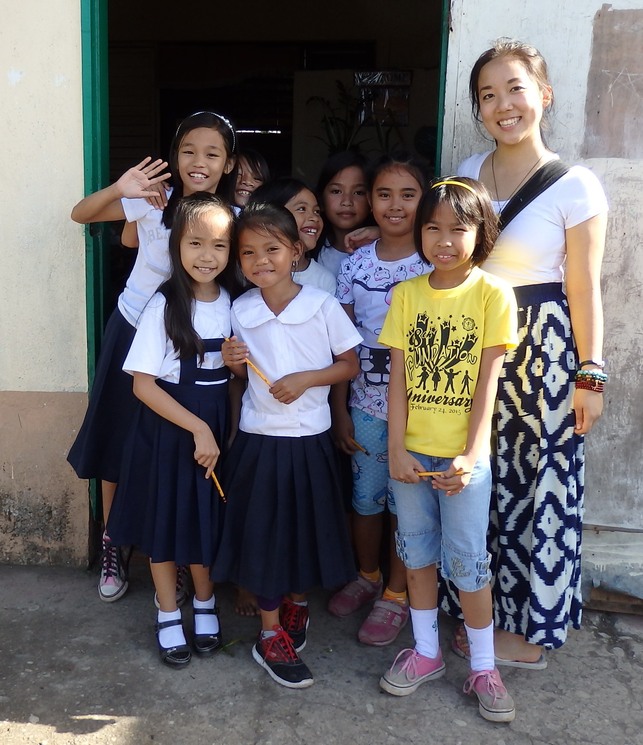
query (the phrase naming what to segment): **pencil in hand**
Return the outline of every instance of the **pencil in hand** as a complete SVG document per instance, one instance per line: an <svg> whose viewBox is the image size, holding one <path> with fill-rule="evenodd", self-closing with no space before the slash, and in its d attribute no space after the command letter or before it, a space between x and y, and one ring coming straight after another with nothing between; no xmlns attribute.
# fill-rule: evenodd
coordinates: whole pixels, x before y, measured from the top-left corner
<svg viewBox="0 0 643 745"><path fill-rule="evenodd" d="M252 368L255 373L269 386L267 387L272 387L272 385L266 376L245 356L244 361L248 366ZM229 337L224 337L224 339L227 343L231 341Z"/></svg>
<svg viewBox="0 0 643 745"><path fill-rule="evenodd" d="M370 457L370 452L355 440L356 439L351 438L351 444L356 448L362 452L367 456Z"/></svg>
<svg viewBox="0 0 643 745"><path fill-rule="evenodd" d="M440 471L418 471L416 473L418 477L444 476L444 472ZM471 472L467 472L460 468L453 475L459 476L463 475L467 475Z"/></svg>
<svg viewBox="0 0 643 745"><path fill-rule="evenodd" d="M212 470L211 476L219 493L221 498L224 503L227 502L227 501L221 486L215 473Z"/></svg>
<svg viewBox="0 0 643 745"><path fill-rule="evenodd" d="M245 361L249 367L251 367L256 374L269 386L267 387L272 387L272 385L265 375L247 358L245 358Z"/></svg>

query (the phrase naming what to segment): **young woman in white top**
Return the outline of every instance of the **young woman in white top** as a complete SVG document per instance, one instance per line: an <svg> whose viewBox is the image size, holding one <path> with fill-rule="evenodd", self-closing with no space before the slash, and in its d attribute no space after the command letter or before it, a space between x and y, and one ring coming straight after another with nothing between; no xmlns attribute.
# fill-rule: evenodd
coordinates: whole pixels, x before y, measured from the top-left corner
<svg viewBox="0 0 643 745"><path fill-rule="evenodd" d="M519 347L507 354L501 378L495 423L494 490L491 511L490 548L493 556L496 663L535 669L547 666L543 650L559 648L566 640L568 626L579 628L581 615L580 574L584 476L584 439L602 413L604 375L602 368L603 321L600 291L600 270L606 231L607 203L600 183L587 168L574 166L507 224L483 268L513 284L519 308ZM501 39L479 57L470 76L470 91L474 115L495 142L493 151L473 156L460 165L459 175L479 179L488 187L498 213L537 170L559 157L546 146L542 130L554 99L545 61L537 49L518 41ZM466 634L457 631L453 649L462 656L467 654Z"/></svg>

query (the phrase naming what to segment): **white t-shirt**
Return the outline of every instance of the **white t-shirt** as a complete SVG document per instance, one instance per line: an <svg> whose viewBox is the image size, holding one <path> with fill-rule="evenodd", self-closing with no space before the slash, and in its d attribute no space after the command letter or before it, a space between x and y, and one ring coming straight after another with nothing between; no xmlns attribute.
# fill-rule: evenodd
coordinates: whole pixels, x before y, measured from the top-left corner
<svg viewBox="0 0 643 745"><path fill-rule="evenodd" d="M484 263L483 269L502 278L513 286L517 286L564 281L566 254L565 231L607 210L608 206L604 191L596 176L587 168L580 166L572 166L567 173L536 198L508 224L501 234L491 254ZM489 152L471 156L458 167L458 175L479 179L480 170ZM493 201L497 213L505 206L506 202Z"/></svg>
<svg viewBox="0 0 643 745"><path fill-rule="evenodd" d="M433 269L415 253L408 257L394 261L382 261L377 257L377 241L363 247L344 259L338 276L336 297L343 305L353 305L356 324L364 340L358 352L360 360L360 374L352 381L349 405L367 412L380 419L386 419L388 408L388 386L390 370L390 350L377 341L391 302L393 288L402 281L426 274Z"/></svg>
<svg viewBox="0 0 643 745"><path fill-rule="evenodd" d="M326 240L320 250L317 260L319 264L327 268L332 273L334 277L337 277L340 271L342 261L347 258L350 254L340 251L330 244L328 240Z"/></svg>
<svg viewBox="0 0 643 745"><path fill-rule="evenodd" d="M312 258L308 266L303 272L293 272L293 281L301 285L310 285L323 290L334 296L336 288L336 281L335 276L326 268L322 266Z"/></svg>
<svg viewBox="0 0 643 745"><path fill-rule="evenodd" d="M248 345L249 358L272 384L289 373L326 368L333 363L333 357L357 346L361 341L361 337L335 298L320 289L305 285L283 311L276 317L265 303L259 288L253 288L233 302L231 317L233 333ZM330 386L311 387L297 400L287 405L276 400L269 392L269 386L248 366L248 386L243 397L240 424L240 429L245 432L275 436L298 437L318 434L330 429L331 421L328 397Z"/></svg>
<svg viewBox="0 0 643 745"><path fill-rule="evenodd" d="M162 223L163 211L153 207L143 199L133 199L123 198L121 201L126 218L130 222L136 222L139 246L134 266L128 278L124 289L118 299L119 310L132 326L138 326L140 315L146 304L161 284L169 277L171 268L169 254L169 231Z"/></svg>
<svg viewBox="0 0 643 745"><path fill-rule="evenodd" d="M167 336L164 319L165 297L160 293L155 293L143 311L132 345L123 365L123 370L129 373L142 372L171 383L178 383L180 378L180 361L171 340ZM230 297L224 289L220 288L219 298L212 302L193 301L193 326L202 339L214 339L225 338L230 335ZM203 363L199 367L203 369L218 369L224 367L221 352L205 352ZM222 384L225 380L211 382L197 381L198 385Z"/></svg>

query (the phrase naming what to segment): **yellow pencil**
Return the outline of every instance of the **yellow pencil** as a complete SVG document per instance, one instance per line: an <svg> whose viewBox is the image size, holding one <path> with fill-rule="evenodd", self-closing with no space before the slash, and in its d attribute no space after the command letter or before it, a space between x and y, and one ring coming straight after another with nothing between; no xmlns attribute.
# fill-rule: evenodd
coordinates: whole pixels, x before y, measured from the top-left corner
<svg viewBox="0 0 643 745"><path fill-rule="evenodd" d="M224 493L215 473L214 474L214 470L211 474L211 476L213 480L223 502L227 501L225 497Z"/></svg>
<svg viewBox="0 0 643 745"><path fill-rule="evenodd" d="M366 455L370 457L370 452L361 445L355 439L351 438L351 442L353 445L355 447Z"/></svg>
<svg viewBox="0 0 643 745"><path fill-rule="evenodd" d="M252 368L257 375L271 388L272 385L266 376L246 357L244 360L248 366ZM225 342L230 342L230 338L224 337Z"/></svg>
<svg viewBox="0 0 643 745"><path fill-rule="evenodd" d="M271 388L272 385L265 375L247 358L245 358L247 365L252 368L257 375Z"/></svg>
<svg viewBox="0 0 643 745"><path fill-rule="evenodd" d="M418 477L442 476L446 475L441 471L419 471L421 472L416 472ZM471 472L466 472L462 469L458 469L453 475L466 475Z"/></svg>

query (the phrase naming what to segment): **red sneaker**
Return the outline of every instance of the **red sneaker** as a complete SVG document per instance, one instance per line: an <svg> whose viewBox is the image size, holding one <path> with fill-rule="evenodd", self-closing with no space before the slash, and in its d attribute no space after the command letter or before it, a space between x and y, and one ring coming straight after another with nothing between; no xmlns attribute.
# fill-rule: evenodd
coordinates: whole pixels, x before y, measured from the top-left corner
<svg viewBox="0 0 643 745"><path fill-rule="evenodd" d="M309 625L309 613L308 606L299 605L288 598L285 598L280 609L280 618L281 626L290 637L296 652L300 652L305 648L307 639L306 640L307 629Z"/></svg>
<svg viewBox="0 0 643 745"><path fill-rule="evenodd" d="M253 659L266 670L271 677L278 683L289 688L305 688L311 686L314 681L312 675L306 665L299 657L288 634L279 626L274 626L275 635L264 639L260 636L252 650Z"/></svg>

